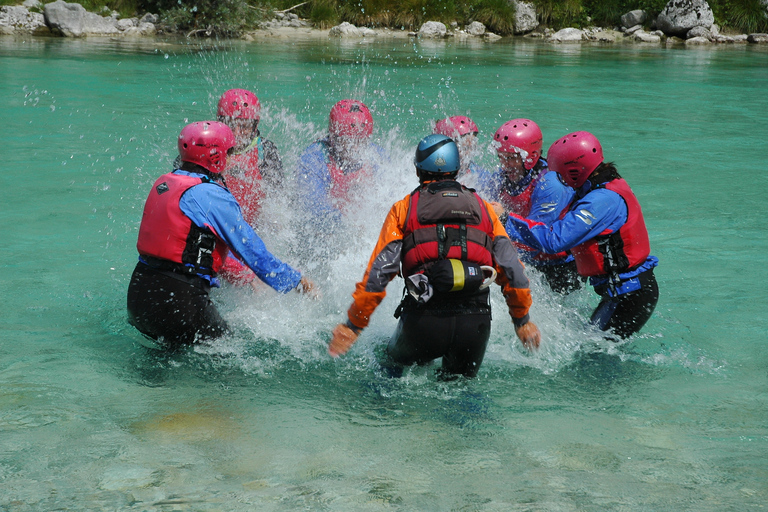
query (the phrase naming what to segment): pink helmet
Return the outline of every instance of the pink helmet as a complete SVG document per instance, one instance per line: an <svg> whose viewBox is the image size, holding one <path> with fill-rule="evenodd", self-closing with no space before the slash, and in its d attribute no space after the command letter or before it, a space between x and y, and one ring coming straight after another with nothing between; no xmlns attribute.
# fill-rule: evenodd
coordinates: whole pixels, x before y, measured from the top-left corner
<svg viewBox="0 0 768 512"><path fill-rule="evenodd" d="M235 138L230 128L224 123L212 121L205 121L191 123L183 128L178 138L178 147L181 160L199 165L213 173L221 173L225 168L227 161L227 153L235 144Z"/></svg>
<svg viewBox="0 0 768 512"><path fill-rule="evenodd" d="M579 131L567 135L554 142L550 147L547 154L547 161L550 168L559 173L567 184L574 188L579 188L603 161L603 151L600 143L594 135L585 131Z"/></svg>
<svg viewBox="0 0 768 512"><path fill-rule="evenodd" d="M253 119L257 121L260 119L260 104L256 95L249 91L244 89L230 89L223 93L218 103L218 108L217 112L218 116L234 119Z"/></svg>
<svg viewBox="0 0 768 512"><path fill-rule="evenodd" d="M496 132L493 139L498 143L497 152L502 153L518 153L523 157L525 170L530 170L535 166L541 155L543 136L539 126L533 121L529 119L513 119L503 124Z"/></svg>
<svg viewBox="0 0 768 512"><path fill-rule="evenodd" d="M434 128L433 133L447 136L456 139L469 133L476 135L478 134L479 130L476 124L469 118L465 116L455 116L437 121Z"/></svg>
<svg viewBox="0 0 768 512"><path fill-rule="evenodd" d="M335 104L330 113L329 124L329 130L332 135L360 138L367 138L371 136L373 129L373 118L367 106L359 100L344 99Z"/></svg>

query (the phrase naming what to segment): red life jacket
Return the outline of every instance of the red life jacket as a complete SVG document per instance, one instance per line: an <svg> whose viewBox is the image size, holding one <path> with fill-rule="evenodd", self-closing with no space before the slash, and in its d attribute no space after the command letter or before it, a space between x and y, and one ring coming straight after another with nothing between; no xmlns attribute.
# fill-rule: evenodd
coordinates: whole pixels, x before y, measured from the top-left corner
<svg viewBox="0 0 768 512"><path fill-rule="evenodd" d="M624 179L618 178L595 188L605 188L619 194L626 203L628 211L628 218L624 225L616 232L602 234L571 249L573 255L576 261L578 273L583 276L600 276L615 272L620 273L625 272L645 262L650 252L649 238L640 206L634 194Z"/></svg>
<svg viewBox="0 0 768 512"><path fill-rule="evenodd" d="M513 195L503 186L500 195L500 201L506 211L528 218L531 211L531 201L532 193L542 177L550 170L545 167L539 170L538 174L519 195ZM562 251L554 254L549 254L540 252L532 259L533 263L538 261L544 262L567 259L568 252ZM512 242L518 250L528 252L535 250L530 247L518 242ZM560 216L561 220L567 212L567 208L561 212Z"/></svg>
<svg viewBox="0 0 768 512"><path fill-rule="evenodd" d="M333 204L337 208L344 210L346 206L352 199L351 193L352 189L371 182L372 176L372 171L369 165L363 164L356 170L346 173L342 169L330 153L327 144L324 148L327 159L326 163L330 174L331 181L329 193Z"/></svg>
<svg viewBox="0 0 768 512"><path fill-rule="evenodd" d="M137 248L140 255L149 261L152 266L157 266L154 260L162 260L158 263L160 268L195 274L215 275L221 267L227 255L228 249L227 245L212 233L197 226L181 211L180 200L183 194L192 187L208 181L202 178L170 173L162 176L155 182L145 204L138 237Z"/></svg>
<svg viewBox="0 0 768 512"><path fill-rule="evenodd" d="M473 191L454 181L450 180L430 183L415 190L411 196L404 231L402 254L403 275L408 276L427 270L431 263L449 258L467 261L480 265L492 265L493 225L488 211L482 199Z"/></svg>
<svg viewBox="0 0 768 512"><path fill-rule="evenodd" d="M259 169L259 162L260 154L258 138L256 144L242 153L231 155L228 160L228 164L225 171L227 187L241 206L243 217L249 224L254 225L258 219L265 194L262 175Z"/></svg>

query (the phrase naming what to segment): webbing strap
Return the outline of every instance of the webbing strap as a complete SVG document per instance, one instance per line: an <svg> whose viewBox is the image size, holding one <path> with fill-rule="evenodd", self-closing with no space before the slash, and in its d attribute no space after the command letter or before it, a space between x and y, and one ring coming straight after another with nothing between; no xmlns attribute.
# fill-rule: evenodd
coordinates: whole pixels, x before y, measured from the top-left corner
<svg viewBox="0 0 768 512"><path fill-rule="evenodd" d="M451 266L453 271L454 283L453 288L449 291L454 292L463 290L465 282L465 278L464 267L461 261L454 259L450 259Z"/></svg>

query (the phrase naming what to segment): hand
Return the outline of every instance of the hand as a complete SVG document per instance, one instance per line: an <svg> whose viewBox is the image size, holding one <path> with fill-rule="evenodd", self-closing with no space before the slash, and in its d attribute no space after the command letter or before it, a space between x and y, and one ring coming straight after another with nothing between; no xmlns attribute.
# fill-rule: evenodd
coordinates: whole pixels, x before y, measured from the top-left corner
<svg viewBox="0 0 768 512"><path fill-rule="evenodd" d="M332 335L332 339L327 350L332 357L337 357L346 353L350 349L357 339L360 334L355 332L345 324L339 324L334 329Z"/></svg>
<svg viewBox="0 0 768 512"><path fill-rule="evenodd" d="M505 210L503 206L498 202L494 201L489 203L492 207L497 216L501 219L504 215L505 214Z"/></svg>
<svg viewBox="0 0 768 512"><path fill-rule="evenodd" d="M525 348L533 352L539 348L541 336L539 329L534 323L529 321L529 322L522 326L515 328L516 333Z"/></svg>
<svg viewBox="0 0 768 512"><path fill-rule="evenodd" d="M312 281L305 277L301 277L300 281L296 288L299 293L306 295L310 298L314 300L319 299L320 295L315 284Z"/></svg>

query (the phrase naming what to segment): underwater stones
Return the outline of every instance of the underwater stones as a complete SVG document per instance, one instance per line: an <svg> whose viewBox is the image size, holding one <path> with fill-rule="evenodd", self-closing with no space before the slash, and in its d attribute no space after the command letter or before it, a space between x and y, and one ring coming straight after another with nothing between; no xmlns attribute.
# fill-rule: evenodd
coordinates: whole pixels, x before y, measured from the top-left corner
<svg viewBox="0 0 768 512"><path fill-rule="evenodd" d="M529 2L522 2L515 0L511 0L511 2L514 6L515 10L514 33L517 34L525 34L530 32L537 28L539 24L536 14L536 9L535 5Z"/></svg>
<svg viewBox="0 0 768 512"><path fill-rule="evenodd" d="M647 13L643 10L633 10L621 16L621 23L623 27L632 27L637 25L641 25L645 22L647 18Z"/></svg>
<svg viewBox="0 0 768 512"><path fill-rule="evenodd" d="M670 0L656 19L656 24L658 28L668 35L683 36L692 28L698 26L710 27L714 22L714 15L712 10L705 0Z"/></svg>
<svg viewBox="0 0 768 512"><path fill-rule="evenodd" d="M694 45L706 45L711 44L710 40L704 37L694 37L685 40L685 44L693 46Z"/></svg>
<svg viewBox="0 0 768 512"><path fill-rule="evenodd" d="M419 37L426 38L442 38L446 37L447 33L447 28L443 23L435 21L426 21L421 27L418 32Z"/></svg>

